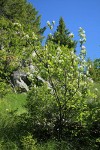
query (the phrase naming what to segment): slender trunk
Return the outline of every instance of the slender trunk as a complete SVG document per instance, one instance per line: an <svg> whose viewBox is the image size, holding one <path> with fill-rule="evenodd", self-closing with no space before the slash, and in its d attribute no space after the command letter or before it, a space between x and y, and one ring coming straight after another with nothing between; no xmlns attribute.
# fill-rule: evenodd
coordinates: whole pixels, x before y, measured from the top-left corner
<svg viewBox="0 0 100 150"><path fill-rule="evenodd" d="M61 146L62 136L62 114L61 105L59 108L59 125L58 138L58 150L61 150Z"/></svg>
<svg viewBox="0 0 100 150"><path fill-rule="evenodd" d="M59 142L61 142L62 136L62 114L61 105L59 108L59 129L58 138Z"/></svg>

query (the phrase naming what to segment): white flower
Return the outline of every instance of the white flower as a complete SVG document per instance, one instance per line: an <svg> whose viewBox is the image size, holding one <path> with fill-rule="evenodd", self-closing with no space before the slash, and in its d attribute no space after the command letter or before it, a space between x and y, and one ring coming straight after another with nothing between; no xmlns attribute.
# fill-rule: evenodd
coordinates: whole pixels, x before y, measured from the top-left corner
<svg viewBox="0 0 100 150"><path fill-rule="evenodd" d="M49 36L52 36L52 33L50 33Z"/></svg>
<svg viewBox="0 0 100 150"><path fill-rule="evenodd" d="M55 56L52 56L52 59L55 59Z"/></svg>
<svg viewBox="0 0 100 150"><path fill-rule="evenodd" d="M86 49L82 49L81 52L82 54L86 54Z"/></svg>
<svg viewBox="0 0 100 150"><path fill-rule="evenodd" d="M50 26L50 21L47 21L47 25Z"/></svg>
<svg viewBox="0 0 100 150"><path fill-rule="evenodd" d="M24 37L28 39L29 39L29 35L27 33Z"/></svg>
<svg viewBox="0 0 100 150"><path fill-rule="evenodd" d="M89 68L92 68L92 65L89 65Z"/></svg>
<svg viewBox="0 0 100 150"><path fill-rule="evenodd" d="M82 62L84 65L86 62L85 58Z"/></svg>
<svg viewBox="0 0 100 150"><path fill-rule="evenodd" d="M79 31L79 35L81 39L80 38L80 43L85 43L86 41L86 37L85 32L80 26Z"/></svg>
<svg viewBox="0 0 100 150"><path fill-rule="evenodd" d="M79 31L83 31L82 27L79 27Z"/></svg>
<svg viewBox="0 0 100 150"><path fill-rule="evenodd" d="M84 35L85 33L85 31L83 30Z"/></svg>
<svg viewBox="0 0 100 150"><path fill-rule="evenodd" d="M6 111L9 111L9 109L6 109Z"/></svg>
<svg viewBox="0 0 100 150"><path fill-rule="evenodd" d="M18 26L21 27L21 24L19 23L13 23L13 24Z"/></svg>
<svg viewBox="0 0 100 150"><path fill-rule="evenodd" d="M60 46L59 48L58 46L57 51L61 52Z"/></svg>
<svg viewBox="0 0 100 150"><path fill-rule="evenodd" d="M55 25L55 21L52 21L52 24Z"/></svg>
<svg viewBox="0 0 100 150"><path fill-rule="evenodd" d="M57 61L60 63L63 61L61 60Z"/></svg>
<svg viewBox="0 0 100 150"><path fill-rule="evenodd" d="M74 51L71 51L71 55L74 55Z"/></svg>
<svg viewBox="0 0 100 150"><path fill-rule="evenodd" d="M83 44L81 48L83 51L83 49L87 49L86 48Z"/></svg>
<svg viewBox="0 0 100 150"><path fill-rule="evenodd" d="M33 74L30 74L29 77L32 78L33 78Z"/></svg>
<svg viewBox="0 0 100 150"><path fill-rule="evenodd" d="M53 38L53 36L51 32L49 35L49 36L52 40Z"/></svg>
<svg viewBox="0 0 100 150"><path fill-rule="evenodd" d="M50 26L51 31L53 28L53 26Z"/></svg>
<svg viewBox="0 0 100 150"><path fill-rule="evenodd" d="M57 61L60 63L61 63L64 61L62 60Z"/></svg>
<svg viewBox="0 0 100 150"><path fill-rule="evenodd" d="M32 57L35 57L36 56L36 52L34 51L33 50Z"/></svg>
<svg viewBox="0 0 100 150"><path fill-rule="evenodd" d="M71 69L73 69L73 66L71 66Z"/></svg>
<svg viewBox="0 0 100 150"><path fill-rule="evenodd" d="M84 37L83 40L83 42L86 42L86 37Z"/></svg>
<svg viewBox="0 0 100 150"><path fill-rule="evenodd" d="M70 38L74 38L74 34L72 33L70 33L69 36Z"/></svg>
<svg viewBox="0 0 100 150"><path fill-rule="evenodd" d="M89 73L89 71L86 71L87 76Z"/></svg>
<svg viewBox="0 0 100 150"><path fill-rule="evenodd" d="M86 36L83 32L79 34L81 35L79 36L83 37L87 37Z"/></svg>
<svg viewBox="0 0 100 150"><path fill-rule="evenodd" d="M88 78L88 82L93 83L93 80L90 78Z"/></svg>
<svg viewBox="0 0 100 150"><path fill-rule="evenodd" d="M4 45L1 45L1 50L4 50Z"/></svg>
<svg viewBox="0 0 100 150"><path fill-rule="evenodd" d="M96 87L95 89L96 93L98 90Z"/></svg>
<svg viewBox="0 0 100 150"><path fill-rule="evenodd" d="M84 43L82 39L79 40L79 41L81 44Z"/></svg>

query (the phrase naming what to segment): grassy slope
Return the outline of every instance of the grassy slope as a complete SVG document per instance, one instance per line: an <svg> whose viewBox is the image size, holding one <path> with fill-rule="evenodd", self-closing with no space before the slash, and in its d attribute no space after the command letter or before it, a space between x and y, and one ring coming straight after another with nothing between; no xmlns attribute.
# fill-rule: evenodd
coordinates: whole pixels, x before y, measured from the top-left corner
<svg viewBox="0 0 100 150"><path fill-rule="evenodd" d="M1 114L15 110L19 110L17 112L18 115L25 112L26 111L24 107L22 106L25 105L26 100L26 96L28 95L24 94L20 94L12 93L7 95L6 96L6 97L1 100L0 101L0 114Z"/></svg>

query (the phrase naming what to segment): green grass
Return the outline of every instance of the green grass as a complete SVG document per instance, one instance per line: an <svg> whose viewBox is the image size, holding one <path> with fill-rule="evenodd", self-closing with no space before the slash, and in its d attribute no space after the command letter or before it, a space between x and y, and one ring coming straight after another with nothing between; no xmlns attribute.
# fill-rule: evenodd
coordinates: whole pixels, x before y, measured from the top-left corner
<svg viewBox="0 0 100 150"><path fill-rule="evenodd" d="M0 114L5 114L6 112L10 112L16 110L17 110L17 115L19 115L27 111L25 109L23 106L25 105L26 101L26 96L28 96L24 93L25 94L21 93L23 94L9 93L11 94L7 94L4 98L0 100Z"/></svg>

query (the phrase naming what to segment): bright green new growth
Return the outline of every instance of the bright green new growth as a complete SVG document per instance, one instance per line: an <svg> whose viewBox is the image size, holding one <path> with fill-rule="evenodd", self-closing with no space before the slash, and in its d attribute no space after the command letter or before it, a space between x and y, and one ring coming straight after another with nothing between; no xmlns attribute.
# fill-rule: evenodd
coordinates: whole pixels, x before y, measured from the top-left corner
<svg viewBox="0 0 100 150"><path fill-rule="evenodd" d="M55 134L56 138L60 140L65 134L64 130L66 125L71 123L74 122L78 122L82 125L86 125L85 119L86 121L87 119L89 114L88 110L88 106L87 104L90 99L94 99L96 98L96 94L90 91L90 87L92 86L93 80L89 77L88 72L88 68L87 64L85 60L86 53L86 49L85 46L83 46L85 34L82 36L84 30L82 28L78 30L81 37L81 51L79 56L77 56L74 52L74 48L70 49L66 46L58 46L51 41L50 40L44 48L38 48L38 50L35 49L36 56L33 59L33 63L34 65L37 69L36 75L33 75L32 81L33 80L34 87L29 93L27 100L27 105L28 111L32 118L34 123L35 121L40 127L42 123L45 127L46 123L49 129L50 127L52 131L53 131L55 127ZM41 77L42 83L43 84L36 84L36 77ZM33 127L35 124L33 123Z"/></svg>

